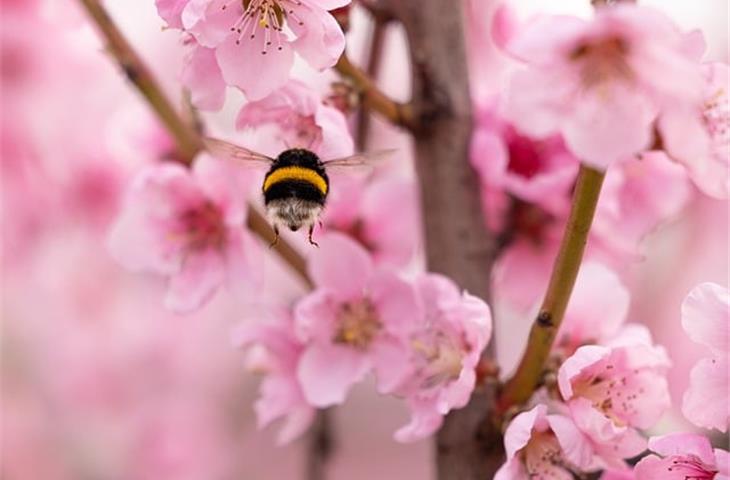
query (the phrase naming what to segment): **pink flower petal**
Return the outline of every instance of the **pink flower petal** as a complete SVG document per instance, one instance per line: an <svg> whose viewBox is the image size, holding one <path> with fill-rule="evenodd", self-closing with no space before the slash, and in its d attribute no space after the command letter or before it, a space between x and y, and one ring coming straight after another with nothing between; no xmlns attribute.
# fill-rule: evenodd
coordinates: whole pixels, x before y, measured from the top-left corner
<svg viewBox="0 0 730 480"><path fill-rule="evenodd" d="M493 480L525 480L528 476L520 459L516 457L510 457L500 468L496 473Z"/></svg>
<svg viewBox="0 0 730 480"><path fill-rule="evenodd" d="M431 435L439 429L443 422L443 416L436 412L430 402L418 402L417 400L409 402L411 413L411 419L409 423L395 432L394 437L397 441L405 443L416 441L427 437Z"/></svg>
<svg viewBox="0 0 730 480"><path fill-rule="evenodd" d="M190 0L155 0L155 4L159 15L167 22L168 26L175 28L182 28L181 13Z"/></svg>
<svg viewBox="0 0 730 480"><path fill-rule="evenodd" d="M589 441L577 427L573 421L566 417L561 415L548 415L547 420L561 447L564 455L569 461L582 470L586 471L591 469L594 465L593 458L593 450Z"/></svg>
<svg viewBox="0 0 730 480"><path fill-rule="evenodd" d="M377 383L378 392L382 394L391 393L396 390L412 371L412 366L410 362L410 352L408 348L400 342L392 338L382 338L373 342L370 348L372 356Z"/></svg>
<svg viewBox="0 0 730 480"><path fill-rule="evenodd" d="M226 86L216 59L214 50L196 46L189 53L181 73L181 82L191 91L191 100L194 106L202 110L218 111L222 108L225 100Z"/></svg>
<svg viewBox="0 0 730 480"><path fill-rule="evenodd" d="M422 311L418 302L414 287L391 272L381 271L372 276L368 286L369 295L378 310L379 316L385 330L394 334L406 333L421 320Z"/></svg>
<svg viewBox="0 0 730 480"><path fill-rule="evenodd" d="M343 403L351 387L356 383L362 380L369 371L371 364L367 356L351 348L335 345L319 345L315 344L306 349L302 355L298 368L297 374L307 401L312 405L321 408Z"/></svg>
<svg viewBox="0 0 730 480"><path fill-rule="evenodd" d="M266 47L267 54L263 54L265 47L265 39L263 34L260 32L253 40L248 37L241 39L240 44L236 44L236 38L230 37L216 49L216 56L224 78L227 84L236 86L241 89L249 100L259 100L286 84L294 59L293 50L288 42L282 42L280 51L276 45Z"/></svg>
<svg viewBox="0 0 730 480"><path fill-rule="evenodd" d="M310 4L318 7L325 10L333 10L337 8L343 7L351 3L352 0L305 0Z"/></svg>
<svg viewBox="0 0 730 480"><path fill-rule="evenodd" d="M188 313L200 307L212 296L225 279L225 269L221 253L214 250L205 250L200 252L189 253L184 260L181 271L172 276L169 281L167 293L165 297L165 307L180 313Z"/></svg>
<svg viewBox="0 0 730 480"><path fill-rule="evenodd" d="M648 444L648 448L652 451L662 456L667 457L675 455L684 455L691 454L696 456L702 460L705 464L712 465L715 463L715 458L711 444L707 438L699 434L687 433L675 433L662 436L650 437Z"/></svg>
<svg viewBox="0 0 730 480"><path fill-rule="evenodd" d="M706 358L699 361L693 368L690 374L690 385L683 397L682 410L684 416L694 424L704 428L716 428L722 432L726 432L730 423L730 363L726 358Z"/></svg>
<svg viewBox="0 0 730 480"><path fill-rule="evenodd" d="M595 345L586 345L577 349L573 355L564 361L559 370L558 375L558 383L561 394L566 401L573 397L573 390L572 383L573 379L577 377L585 370L590 368L597 363L609 357L612 351L606 347Z"/></svg>
<svg viewBox="0 0 730 480"><path fill-rule="evenodd" d="M309 272L315 284L319 287L326 288L336 293L340 299L346 300L362 295L367 281L371 275L373 267L372 262L367 252L355 242L345 235L333 233L319 239L320 248L311 254L309 264Z"/></svg>
<svg viewBox="0 0 730 480"><path fill-rule="evenodd" d="M606 338L616 333L628 314L630 299L630 294L616 273L601 264L593 262L587 262L582 265L558 336L576 344L581 344L587 341L595 341Z"/></svg>
<svg viewBox="0 0 730 480"><path fill-rule="evenodd" d="M299 6L291 6L302 23L293 21L288 24L297 37L293 45L294 49L315 69L322 70L333 66L342 54L345 47L345 37L339 25L332 15L327 12L315 7L313 8L302 2Z"/></svg>
<svg viewBox="0 0 730 480"><path fill-rule="evenodd" d="M653 109L642 94L617 87L609 92L603 91L585 95L574 105L573 113L565 119L563 131L567 146L578 158L597 169L604 170L610 164L646 149L649 145L652 133Z"/></svg>
<svg viewBox="0 0 730 480"><path fill-rule="evenodd" d="M722 286L712 283L704 283L694 288L685 299L682 305L682 325L685 331L694 342L700 343L709 346L715 353L727 355L730 348L730 292Z"/></svg>
<svg viewBox="0 0 730 480"><path fill-rule="evenodd" d="M329 342L333 337L338 306L329 291L318 289L306 296L296 304L294 311L296 334L303 341L309 341L313 340L325 343Z"/></svg>
<svg viewBox="0 0 730 480"><path fill-rule="evenodd" d="M342 112L332 107L325 105L321 105L316 109L315 118L315 122L322 130L322 141L319 147L318 152L322 159L326 159L339 158L349 156L354 153L354 143L347 124L347 120Z"/></svg>
<svg viewBox="0 0 730 480"><path fill-rule="evenodd" d="M517 452L526 446L531 438L533 429L538 421L546 415L547 409L545 405L540 404L528 411L519 414L511 421L504 434L504 443L508 462L516 456Z"/></svg>

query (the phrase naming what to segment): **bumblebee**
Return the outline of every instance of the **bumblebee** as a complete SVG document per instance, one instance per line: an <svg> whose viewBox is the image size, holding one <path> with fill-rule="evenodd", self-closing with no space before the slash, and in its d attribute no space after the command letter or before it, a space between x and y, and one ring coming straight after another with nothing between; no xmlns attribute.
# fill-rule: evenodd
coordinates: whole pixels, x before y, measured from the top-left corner
<svg viewBox="0 0 730 480"><path fill-rule="evenodd" d="M267 216L272 225L275 235L272 246L278 242L280 226L295 231L307 226L309 243L318 246L312 238L315 224L319 221L319 217L326 204L330 188L328 170L353 167L370 167L375 160L393 151L384 151L367 154L359 154L337 159L322 160L312 151L302 148L287 149L274 158L258 153L220 139L207 138L205 142L208 149L215 155L241 162L266 164L270 167L263 180L262 190Z"/></svg>

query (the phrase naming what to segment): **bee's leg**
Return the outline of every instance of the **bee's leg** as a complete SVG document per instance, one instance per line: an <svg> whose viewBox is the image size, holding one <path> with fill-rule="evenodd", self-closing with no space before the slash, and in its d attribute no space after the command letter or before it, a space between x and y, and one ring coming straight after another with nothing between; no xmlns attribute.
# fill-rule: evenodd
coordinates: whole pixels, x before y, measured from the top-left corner
<svg viewBox="0 0 730 480"><path fill-rule="evenodd" d="M270 243L269 247L272 248L276 246L278 244L280 235L279 233L278 224L274 224L273 227L274 232L275 236L272 242Z"/></svg>
<svg viewBox="0 0 730 480"><path fill-rule="evenodd" d="M314 229L314 224L312 224L309 226L308 237L309 243L314 246L318 248L320 248L319 247L318 243L314 242L312 238L312 236Z"/></svg>

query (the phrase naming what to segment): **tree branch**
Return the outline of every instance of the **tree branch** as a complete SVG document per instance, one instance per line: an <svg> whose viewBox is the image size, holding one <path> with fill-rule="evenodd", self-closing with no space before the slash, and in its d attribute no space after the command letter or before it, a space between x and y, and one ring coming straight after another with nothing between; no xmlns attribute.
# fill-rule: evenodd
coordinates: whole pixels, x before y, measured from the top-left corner
<svg viewBox="0 0 730 480"><path fill-rule="evenodd" d="M326 471L327 463L333 452L334 446L334 441L332 433L332 425L331 410L319 410L309 433L309 442L307 447L306 472L306 480L323 480L327 478Z"/></svg>
<svg viewBox="0 0 730 480"><path fill-rule="evenodd" d="M412 114L411 107L407 104L398 103L391 99L379 89L370 76L350 61L345 52L334 67L342 76L348 78L354 85L361 97L363 107L370 110L378 113L393 124L399 126L409 128L412 121Z"/></svg>
<svg viewBox="0 0 730 480"><path fill-rule="evenodd" d="M470 164L469 157L472 128L472 103L469 91L467 62L461 2L438 0L387 0L386 5L403 25L409 41L413 82L412 117L409 124L414 136L415 154L424 222L427 265L429 270L447 275L469 292L488 300L492 262L496 254L497 244L486 228L477 178ZM469 404L465 408L448 414L436 439L436 466L438 480L481 480L492 478L504 459L500 431L489 423L494 403L494 384L488 383L476 389ZM491 348L486 354L487 359L494 356Z"/></svg>
<svg viewBox="0 0 730 480"><path fill-rule="evenodd" d="M537 386L553 343L564 316L582 260L605 174L582 165L579 172L570 212L561 244L553 268L546 294L538 315L531 329L526 350L514 375L506 384L499 399L499 411L504 413L510 406L522 404L528 400Z"/></svg>
<svg viewBox="0 0 730 480"><path fill-rule="evenodd" d="M194 126L184 120L182 116L174 107L149 69L121 32L98 0L79 0L106 40L108 51L121 67L128 79L139 91L166 127L173 138L178 150L176 159L188 166L192 163L195 157L203 148L202 137ZM285 239L280 239L276 246L272 248L294 271L300 277L307 287L311 288L313 284L306 271L306 261ZM249 228L266 242L271 243L274 237L273 230L260 212L249 204L248 223Z"/></svg>
<svg viewBox="0 0 730 480"><path fill-rule="evenodd" d="M389 21L374 16L373 21L373 28L368 55L366 72L373 82L377 82L385 40L385 35ZM360 108L358 112L356 125L357 129L355 134L356 146L359 151L363 151L366 149L371 123L370 112L364 108Z"/></svg>
<svg viewBox="0 0 730 480"><path fill-rule="evenodd" d="M195 156L202 148L202 141L190 124L184 122L159 86L151 71L139 57L98 0L79 0L106 39L109 52L117 61L125 75L138 89L155 111L175 141L181 161L187 164L191 164Z"/></svg>

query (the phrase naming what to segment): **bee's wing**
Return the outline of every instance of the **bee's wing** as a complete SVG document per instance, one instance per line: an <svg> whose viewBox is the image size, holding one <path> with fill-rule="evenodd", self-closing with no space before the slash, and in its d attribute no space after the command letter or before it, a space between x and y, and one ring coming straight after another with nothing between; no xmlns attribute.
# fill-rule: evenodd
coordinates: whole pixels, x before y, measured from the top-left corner
<svg viewBox="0 0 730 480"><path fill-rule="evenodd" d="M325 168L335 170L335 169L356 167L365 168L372 168L398 150L394 149L388 149L386 150L382 150L364 153L358 153L350 156L323 161Z"/></svg>
<svg viewBox="0 0 730 480"><path fill-rule="evenodd" d="M204 139L205 146L214 156L239 162L251 162L269 165L275 160L265 155L253 151L226 141L219 139L209 137Z"/></svg>

